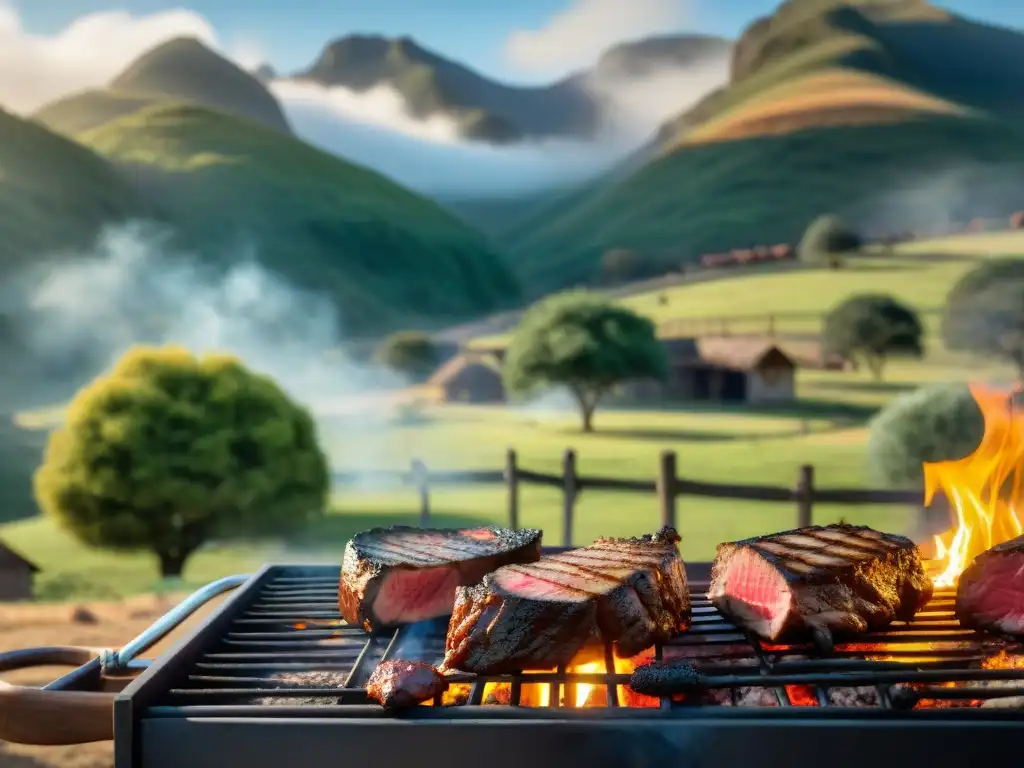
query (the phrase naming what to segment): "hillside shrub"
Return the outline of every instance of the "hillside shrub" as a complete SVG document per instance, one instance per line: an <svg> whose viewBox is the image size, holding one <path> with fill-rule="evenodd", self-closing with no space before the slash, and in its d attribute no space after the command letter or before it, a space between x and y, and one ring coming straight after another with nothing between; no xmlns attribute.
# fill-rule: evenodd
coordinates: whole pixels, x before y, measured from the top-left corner
<svg viewBox="0 0 1024 768"><path fill-rule="evenodd" d="M406 377L415 382L423 381L433 373L440 363L440 352L431 337L426 333L411 331L402 331L391 335L375 350L374 359L377 363Z"/></svg>
<svg viewBox="0 0 1024 768"><path fill-rule="evenodd" d="M846 255L862 247L862 239L837 216L827 215L818 218L808 227L798 247L798 255L800 260L806 263L816 265L826 265L833 269L842 268Z"/></svg>
<svg viewBox="0 0 1024 768"><path fill-rule="evenodd" d="M923 487L923 463L959 459L972 453L980 442L984 426L981 412L966 385L941 384L928 386L897 397L871 421L868 443L869 468L875 480L888 486L914 488Z"/></svg>
<svg viewBox="0 0 1024 768"><path fill-rule="evenodd" d="M579 406L583 432L591 432L593 414L601 399L618 385L629 380L664 377L667 371L666 353L651 321L627 309L584 291L575 291L553 296L533 306L525 313L508 346L503 369L504 385L511 394L526 395L546 387L565 386L571 393Z"/></svg>
<svg viewBox="0 0 1024 768"><path fill-rule="evenodd" d="M919 357L923 355L923 326L913 309L884 294L858 294L850 297L831 310L825 318L822 335L823 352L830 356L836 356L857 366L861 361L867 366L877 380L882 378L884 366L888 359L895 356Z"/></svg>
<svg viewBox="0 0 1024 768"><path fill-rule="evenodd" d="M966 274L956 283L947 296L941 326L942 339L950 350L977 352L1004 359L1014 364L1024 377L1024 259L1016 258L988 259Z"/></svg>
<svg viewBox="0 0 1024 768"><path fill-rule="evenodd" d="M327 463L318 445L316 428L309 413L289 398L270 378L249 371L235 358L213 355L197 358L184 349L139 347L129 351L112 369L79 392L68 407L65 424L51 434L42 464L35 474L35 494L42 510L85 544L118 550L151 552L157 557L162 578L179 577L189 557L211 539L274 534L298 527L323 513L329 486Z"/></svg>

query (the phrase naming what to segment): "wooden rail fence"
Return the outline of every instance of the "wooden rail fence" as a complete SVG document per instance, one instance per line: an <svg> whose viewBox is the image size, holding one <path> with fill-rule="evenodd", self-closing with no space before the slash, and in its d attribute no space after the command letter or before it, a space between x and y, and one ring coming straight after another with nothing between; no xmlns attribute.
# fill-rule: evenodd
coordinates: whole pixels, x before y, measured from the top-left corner
<svg viewBox="0 0 1024 768"><path fill-rule="evenodd" d="M333 475L335 484L346 485L373 478L398 480L404 485L413 486L418 493L420 525L428 525L431 517L430 488L457 485L503 483L507 490L508 527L518 528L520 519L520 484L546 486L561 489L563 498L562 510L563 546L572 546L576 500L587 489L656 494L661 524L678 528L679 508L678 500L681 496L796 503L796 528L813 524L813 510L816 503L860 505L867 504L905 504L921 506L924 500L920 491L840 488L819 488L815 486L813 465L804 465L799 468L795 484L791 487L744 484L718 484L680 478L677 472L677 457L675 451L665 451L659 457L657 477L653 480L617 479L578 474L576 452L571 449L565 451L562 461L562 473L558 475L535 472L521 467L515 450L509 449L504 470L460 471L430 471L420 459L413 460L409 471L338 472Z"/></svg>

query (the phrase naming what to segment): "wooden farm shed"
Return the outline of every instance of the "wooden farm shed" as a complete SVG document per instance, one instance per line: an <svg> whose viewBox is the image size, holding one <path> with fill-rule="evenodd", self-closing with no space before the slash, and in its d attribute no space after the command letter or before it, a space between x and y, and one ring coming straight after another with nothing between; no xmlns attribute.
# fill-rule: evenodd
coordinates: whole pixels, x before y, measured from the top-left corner
<svg viewBox="0 0 1024 768"><path fill-rule="evenodd" d="M630 399L656 399L756 403L792 401L795 396L795 361L777 345L766 339L721 336L696 339L667 339L663 341L669 358L669 374L664 382L641 381L631 383L623 388L623 394Z"/></svg>
<svg viewBox="0 0 1024 768"><path fill-rule="evenodd" d="M0 602L8 602L30 600L33 596L33 582L35 574L39 572L39 568L31 562L0 541Z"/></svg>
<svg viewBox="0 0 1024 768"><path fill-rule="evenodd" d="M437 398L445 402L484 403L500 403L506 400L498 362L493 355L464 352L447 361L430 377L425 386L434 392Z"/></svg>

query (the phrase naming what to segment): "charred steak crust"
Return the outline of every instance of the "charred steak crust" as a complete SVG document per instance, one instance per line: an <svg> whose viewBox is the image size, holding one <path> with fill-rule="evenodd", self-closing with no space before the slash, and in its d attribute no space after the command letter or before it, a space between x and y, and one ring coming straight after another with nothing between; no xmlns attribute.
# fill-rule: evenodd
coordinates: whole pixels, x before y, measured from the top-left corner
<svg viewBox="0 0 1024 768"><path fill-rule="evenodd" d="M381 663L374 671L367 683L367 697L392 710L414 706L440 695L448 689L448 684L444 677L435 668L421 662L397 660L390 660Z"/></svg>
<svg viewBox="0 0 1024 768"><path fill-rule="evenodd" d="M409 526L370 529L358 534L347 543L343 558L339 588L339 609L346 622L373 632L420 620L448 615L454 602L456 586L477 583L486 574L506 564L534 562L540 558L542 532L536 528L515 530L491 526L468 529L426 529ZM386 612L376 603L388 578L395 577L427 578L435 582L436 590L426 595L438 607L424 615L405 615L401 607L389 606Z"/></svg>
<svg viewBox="0 0 1024 768"><path fill-rule="evenodd" d="M668 527L657 534L628 539L599 538L590 546L546 556L531 564L507 566L486 576L481 584L459 589L447 636L444 668L484 674L500 674L529 669L546 669L571 663L585 648L606 641L612 643L617 656L630 657L658 642L665 642L689 626L691 606L685 572L676 547L680 537Z"/></svg>
<svg viewBox="0 0 1024 768"><path fill-rule="evenodd" d="M820 647L831 648L832 633L849 634L880 630L895 620L908 621L930 600L933 589L916 546L906 537L879 532L868 527L840 524L802 528L719 545L713 567L708 597L718 610L739 626L767 640L812 639Z"/></svg>
<svg viewBox="0 0 1024 768"><path fill-rule="evenodd" d="M961 626L1024 638L1024 535L995 546L977 555L961 574L957 584L955 603L955 614Z"/></svg>

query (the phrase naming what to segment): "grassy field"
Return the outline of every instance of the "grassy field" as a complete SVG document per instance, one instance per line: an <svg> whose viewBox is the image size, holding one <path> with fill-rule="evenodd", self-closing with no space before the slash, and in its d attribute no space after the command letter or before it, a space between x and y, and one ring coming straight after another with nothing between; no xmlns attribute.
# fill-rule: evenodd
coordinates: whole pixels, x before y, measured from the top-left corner
<svg viewBox="0 0 1024 768"><path fill-rule="evenodd" d="M782 411L696 408L629 410L610 408L598 413L594 435L579 434L576 414L556 406L524 409L472 406L437 406L410 426L363 414L358 419L335 417L324 419L323 438L336 466L348 470L407 469L412 458L421 458L434 469L499 469L508 446L517 449L522 467L558 474L564 449L577 450L579 471L585 475L653 479L661 450L676 450L680 476L715 482L793 485L800 464L812 462L821 487L871 487L864 454L865 420L895 394L927 381L962 380L975 375L1004 376L1009 372L995 368L980 369L976 363L948 359L943 363L893 363L880 383L852 373L802 372L798 382L800 402ZM273 544L224 544L211 547L194 557L186 571L186 585L195 585L227 573L248 571L269 560L337 562L346 539L359 530L382 523L417 522L418 498L411 489L391 486L370 475L351 488L338 488L328 517L302 534ZM44 599L105 598L159 588L153 559L144 555L118 555L82 547L41 517L0 525L0 537L40 564L39 595ZM718 541L784 528L795 522L795 508L789 504L683 498L678 503L684 557L709 560ZM580 495L572 542L585 542L599 535L637 535L658 525L654 495L591 491ZM507 521L507 502L502 486L439 488L431 493L432 515L442 525ZM543 528L549 542L562 543L561 496L557 490L526 486L521 493L521 524ZM906 529L912 512L906 508L824 506L815 509L815 519L824 523L841 517L894 530Z"/></svg>

